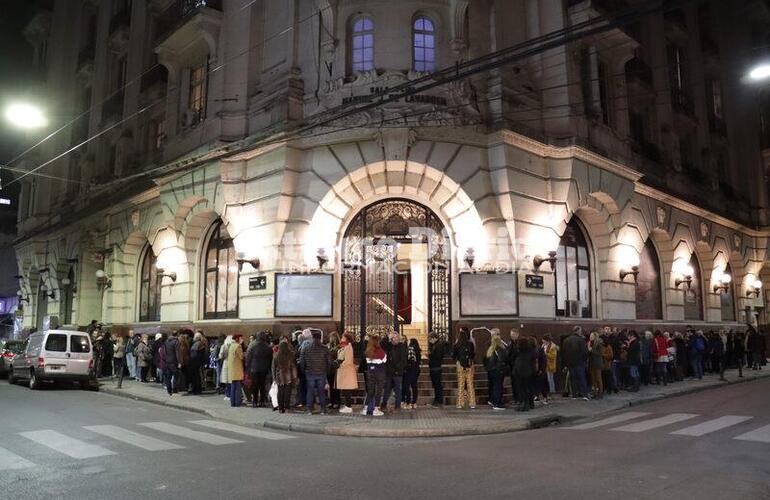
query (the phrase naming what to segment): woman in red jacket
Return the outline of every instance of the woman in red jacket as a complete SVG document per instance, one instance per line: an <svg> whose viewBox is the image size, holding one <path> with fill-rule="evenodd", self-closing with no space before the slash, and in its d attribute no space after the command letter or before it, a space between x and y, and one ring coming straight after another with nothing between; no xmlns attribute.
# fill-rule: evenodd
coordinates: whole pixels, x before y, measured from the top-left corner
<svg viewBox="0 0 770 500"><path fill-rule="evenodd" d="M667 385L666 371L668 362L668 344L666 339L663 335L660 330L655 330L653 341L654 362L656 382L659 386L662 380L663 385Z"/></svg>

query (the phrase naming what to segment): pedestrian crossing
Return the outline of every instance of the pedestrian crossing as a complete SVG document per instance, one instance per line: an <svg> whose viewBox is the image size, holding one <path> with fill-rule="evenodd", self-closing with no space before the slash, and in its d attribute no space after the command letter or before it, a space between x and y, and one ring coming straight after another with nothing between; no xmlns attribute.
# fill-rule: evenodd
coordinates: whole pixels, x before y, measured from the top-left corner
<svg viewBox="0 0 770 500"><path fill-rule="evenodd" d="M607 430L611 432L638 433L661 430L675 436L702 437L722 431L726 432L735 431L734 427L754 422L754 416L730 415L725 415L703 420L705 417L698 414L688 413L673 413L662 415L655 415L649 412L625 412L597 420L564 427L562 429L583 431L596 430ZM764 425L748 432L743 427L738 430L743 433L732 438L736 440L763 443L770 443L770 425ZM686 421L688 425L681 427Z"/></svg>
<svg viewBox="0 0 770 500"><path fill-rule="evenodd" d="M224 446L244 443L247 438L274 441L294 439L294 436L251 428L212 420L194 420L187 422L141 422L133 424L137 429L110 424L82 426L74 431L77 437L52 429L40 429L17 433L25 444L19 449L11 450L0 446L0 471L19 471L37 466L32 457L24 455L34 454L36 450L42 450L79 460L117 455L132 448L138 448L143 451L158 452L181 450L200 443L216 446ZM8 446L7 442L2 446Z"/></svg>

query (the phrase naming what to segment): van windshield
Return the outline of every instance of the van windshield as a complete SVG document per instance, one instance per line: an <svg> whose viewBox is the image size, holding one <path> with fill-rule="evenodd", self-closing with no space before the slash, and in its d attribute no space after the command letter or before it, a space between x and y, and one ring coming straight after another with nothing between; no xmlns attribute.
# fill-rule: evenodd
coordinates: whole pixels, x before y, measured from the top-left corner
<svg viewBox="0 0 770 500"><path fill-rule="evenodd" d="M65 352L67 345L67 334L49 334L45 346L45 350L53 352Z"/></svg>
<svg viewBox="0 0 770 500"><path fill-rule="evenodd" d="M70 339L70 351L73 353L86 353L90 352L90 345L88 337L81 335L72 335Z"/></svg>

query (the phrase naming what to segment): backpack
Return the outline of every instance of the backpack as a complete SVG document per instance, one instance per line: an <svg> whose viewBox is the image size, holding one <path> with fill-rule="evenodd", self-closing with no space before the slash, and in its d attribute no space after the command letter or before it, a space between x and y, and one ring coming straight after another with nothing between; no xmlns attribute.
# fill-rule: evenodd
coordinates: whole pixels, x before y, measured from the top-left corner
<svg viewBox="0 0 770 500"><path fill-rule="evenodd" d="M458 346L457 358L457 362L464 368L470 368L472 359L471 361L470 349L467 343Z"/></svg>
<svg viewBox="0 0 770 500"><path fill-rule="evenodd" d="M696 337L695 343L695 347L696 351L697 352L701 353L705 351L705 342L703 338L704 337Z"/></svg>
<svg viewBox="0 0 770 500"><path fill-rule="evenodd" d="M415 364L418 362L415 348L410 346L408 349L407 361L411 364Z"/></svg>

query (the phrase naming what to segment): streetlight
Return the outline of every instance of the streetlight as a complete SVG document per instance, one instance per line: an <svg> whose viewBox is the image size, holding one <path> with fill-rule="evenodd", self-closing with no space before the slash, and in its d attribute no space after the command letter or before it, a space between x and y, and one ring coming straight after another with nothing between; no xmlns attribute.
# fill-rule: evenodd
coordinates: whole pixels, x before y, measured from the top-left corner
<svg viewBox="0 0 770 500"><path fill-rule="evenodd" d="M5 118L13 125L20 128L27 129L41 128L47 125L48 121L41 109L33 105L26 103L15 103L8 106L5 110Z"/></svg>
<svg viewBox="0 0 770 500"><path fill-rule="evenodd" d="M757 65L751 69L748 75L751 80L756 81L764 80L770 77L770 63L762 63Z"/></svg>

